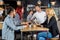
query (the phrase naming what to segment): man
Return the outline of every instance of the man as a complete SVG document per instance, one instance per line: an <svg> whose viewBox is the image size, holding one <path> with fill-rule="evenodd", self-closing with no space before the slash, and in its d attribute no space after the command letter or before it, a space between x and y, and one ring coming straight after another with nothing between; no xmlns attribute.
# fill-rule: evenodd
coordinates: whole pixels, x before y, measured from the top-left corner
<svg viewBox="0 0 60 40"><path fill-rule="evenodd" d="M24 29L23 28L25 27L21 26L16 27L14 23L13 18L15 17L16 13L15 14L15 9L11 7L10 6L7 10L7 14L8 14L4 21L2 29L2 39L7 40L14 40L14 30Z"/></svg>
<svg viewBox="0 0 60 40"><path fill-rule="evenodd" d="M42 12L40 5L36 4L38 5L35 5L35 9L36 11L32 17L31 20L32 20L36 19L37 23L42 24L40 25L45 25L46 18L46 14L43 10Z"/></svg>

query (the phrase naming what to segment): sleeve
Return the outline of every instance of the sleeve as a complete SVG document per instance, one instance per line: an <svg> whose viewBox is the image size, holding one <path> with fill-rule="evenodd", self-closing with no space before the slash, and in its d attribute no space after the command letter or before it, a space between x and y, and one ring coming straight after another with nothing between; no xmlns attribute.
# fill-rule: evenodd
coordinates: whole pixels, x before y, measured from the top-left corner
<svg viewBox="0 0 60 40"><path fill-rule="evenodd" d="M30 18L28 14L27 19L28 23Z"/></svg>
<svg viewBox="0 0 60 40"><path fill-rule="evenodd" d="M17 30L20 29L24 29L24 26L19 26L15 29Z"/></svg>
<svg viewBox="0 0 60 40"><path fill-rule="evenodd" d="M22 26L21 28L20 26L18 27L17 28L11 19L9 20L10 19L6 20L6 24L14 30L18 30L19 29L24 27Z"/></svg>
<svg viewBox="0 0 60 40"><path fill-rule="evenodd" d="M27 21L29 21L29 17L27 15Z"/></svg>
<svg viewBox="0 0 60 40"><path fill-rule="evenodd" d="M47 24L47 27L51 27L54 23L57 23L55 17L53 17L52 19L51 17L51 21Z"/></svg>
<svg viewBox="0 0 60 40"><path fill-rule="evenodd" d="M32 20L34 20L36 15L37 14L34 14L31 19Z"/></svg>
<svg viewBox="0 0 60 40"><path fill-rule="evenodd" d="M6 39L6 27L4 27L5 25L3 23L2 32L2 39Z"/></svg>

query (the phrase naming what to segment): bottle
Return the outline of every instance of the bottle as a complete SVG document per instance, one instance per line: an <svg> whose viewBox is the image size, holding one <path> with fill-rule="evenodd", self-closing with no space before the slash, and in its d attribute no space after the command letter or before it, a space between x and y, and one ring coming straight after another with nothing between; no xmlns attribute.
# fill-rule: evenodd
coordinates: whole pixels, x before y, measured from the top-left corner
<svg viewBox="0 0 60 40"><path fill-rule="evenodd" d="M49 2L48 4L48 8L52 7L51 6Z"/></svg>

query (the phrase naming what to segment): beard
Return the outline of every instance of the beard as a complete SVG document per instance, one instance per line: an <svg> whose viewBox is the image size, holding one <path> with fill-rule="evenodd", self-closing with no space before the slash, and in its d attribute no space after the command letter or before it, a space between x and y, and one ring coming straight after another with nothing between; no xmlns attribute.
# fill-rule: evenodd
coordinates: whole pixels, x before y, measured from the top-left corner
<svg viewBox="0 0 60 40"><path fill-rule="evenodd" d="M16 15L14 15L13 17L14 19Z"/></svg>
<svg viewBox="0 0 60 40"><path fill-rule="evenodd" d="M12 17L15 18L15 16Z"/></svg>

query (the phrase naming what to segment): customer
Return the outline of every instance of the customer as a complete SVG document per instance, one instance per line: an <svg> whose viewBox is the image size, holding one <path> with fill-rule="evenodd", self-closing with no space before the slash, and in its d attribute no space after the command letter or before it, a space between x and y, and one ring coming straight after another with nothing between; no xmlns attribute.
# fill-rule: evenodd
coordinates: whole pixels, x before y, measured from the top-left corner
<svg viewBox="0 0 60 40"><path fill-rule="evenodd" d="M43 11L42 10L40 6L41 5L36 4L38 5L35 5L35 9L36 11L32 17L31 20L33 21L35 18L37 22L38 23L42 25L45 26L46 23L45 22L47 17L45 12Z"/></svg>
<svg viewBox="0 0 60 40"><path fill-rule="evenodd" d="M52 8L48 8L47 10L46 8L47 17L48 15L47 21L48 19L47 24L47 26L45 27L49 28L48 38L56 37L60 34L59 33L57 25L57 22L55 17L55 13L53 9ZM47 32L41 32L39 33L38 34L38 40L43 40L41 39L46 40L47 36Z"/></svg>
<svg viewBox="0 0 60 40"><path fill-rule="evenodd" d="M47 26L50 30L51 34L52 32L53 37L57 36L59 33L57 23L56 19L57 21L57 18L55 14L55 10L54 12L53 8L49 8L45 10L47 11L46 12L48 16L48 21Z"/></svg>
<svg viewBox="0 0 60 40"><path fill-rule="evenodd" d="M16 13L15 14L15 9L11 7L10 6L7 10L7 14L8 14L4 21L2 29L2 39L7 40L14 40L14 30L23 29L24 27L25 26L20 26L16 27L14 23L13 18L15 17Z"/></svg>
<svg viewBox="0 0 60 40"><path fill-rule="evenodd" d="M27 21L30 22L33 15L33 10L31 10L28 12Z"/></svg>

